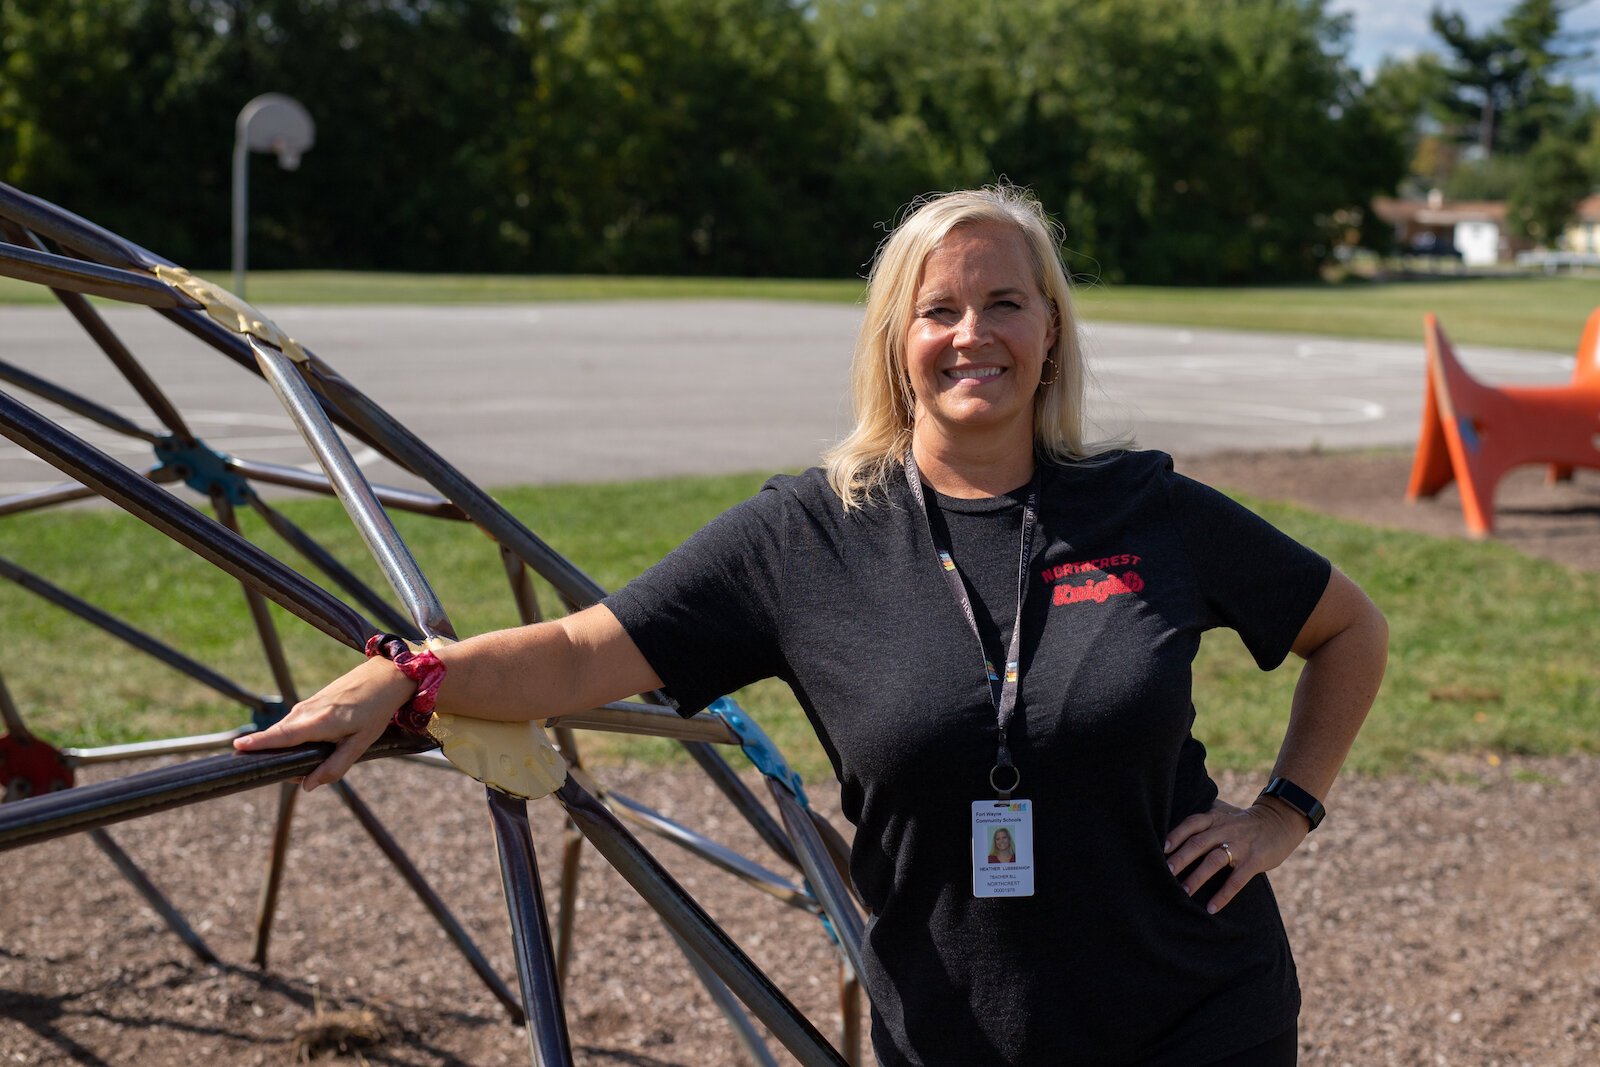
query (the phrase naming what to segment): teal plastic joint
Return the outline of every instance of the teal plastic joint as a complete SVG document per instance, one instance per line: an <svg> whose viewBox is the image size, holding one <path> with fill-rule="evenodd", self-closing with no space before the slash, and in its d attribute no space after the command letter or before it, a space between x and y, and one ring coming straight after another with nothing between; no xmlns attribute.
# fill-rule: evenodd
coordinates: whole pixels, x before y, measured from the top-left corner
<svg viewBox="0 0 1600 1067"><path fill-rule="evenodd" d="M731 699L724 697L713 702L706 710L727 724L739 739L742 751L756 768L768 777L776 780L789 788L803 808L809 808L801 777L787 763L775 745L760 727Z"/></svg>
<svg viewBox="0 0 1600 1067"><path fill-rule="evenodd" d="M261 708L252 714L252 723L257 730L264 730L278 723L288 714L290 707L282 699L265 701Z"/></svg>
<svg viewBox="0 0 1600 1067"><path fill-rule="evenodd" d="M176 437L167 436L154 446L155 456L163 468L170 468L191 488L209 498L214 493L221 493L232 505L241 506L248 502L248 484L246 479L229 469L226 456L210 448L198 439L188 446L182 445Z"/></svg>

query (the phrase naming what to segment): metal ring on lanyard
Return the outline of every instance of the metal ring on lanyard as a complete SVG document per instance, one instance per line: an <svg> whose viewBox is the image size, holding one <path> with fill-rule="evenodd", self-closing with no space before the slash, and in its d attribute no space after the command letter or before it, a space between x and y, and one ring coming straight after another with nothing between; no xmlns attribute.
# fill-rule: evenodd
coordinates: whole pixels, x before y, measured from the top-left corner
<svg viewBox="0 0 1600 1067"><path fill-rule="evenodd" d="M998 800L1009 800L1011 793L1015 791L1020 784L1020 770L1014 766L1003 768L997 764L990 769L989 780L992 788L996 790ZM1008 769L1013 773L1014 777L1012 784L1008 787L1002 789L996 781L996 774L1004 769Z"/></svg>

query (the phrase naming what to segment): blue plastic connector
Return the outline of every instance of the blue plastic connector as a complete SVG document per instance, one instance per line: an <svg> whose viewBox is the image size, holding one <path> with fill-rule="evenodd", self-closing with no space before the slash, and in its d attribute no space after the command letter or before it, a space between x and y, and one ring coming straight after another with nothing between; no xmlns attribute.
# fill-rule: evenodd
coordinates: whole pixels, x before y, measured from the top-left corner
<svg viewBox="0 0 1600 1067"><path fill-rule="evenodd" d="M167 436L153 446L155 455L162 467L174 470L190 488L210 499L214 492L223 495L231 505L242 506L248 502L248 484L245 478L229 469L226 456L210 448L197 438L191 446L182 446L175 437Z"/></svg>
<svg viewBox="0 0 1600 1067"><path fill-rule="evenodd" d="M253 712L252 717L252 723L257 731L265 730L275 725L288 714L290 707L283 699L265 701L260 709Z"/></svg>
<svg viewBox="0 0 1600 1067"><path fill-rule="evenodd" d="M708 708L708 712L724 721L739 739L742 751L755 767L765 775L782 783L794 794L801 807L810 809L800 775L789 766L775 745L760 727L731 698L723 697L713 702Z"/></svg>

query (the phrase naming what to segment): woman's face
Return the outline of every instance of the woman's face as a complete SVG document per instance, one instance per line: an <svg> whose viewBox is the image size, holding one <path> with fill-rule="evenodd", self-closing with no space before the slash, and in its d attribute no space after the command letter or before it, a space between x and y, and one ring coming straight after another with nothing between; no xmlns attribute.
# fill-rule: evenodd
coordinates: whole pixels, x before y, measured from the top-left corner
<svg viewBox="0 0 1600 1067"><path fill-rule="evenodd" d="M1009 852L1012 848L1011 836L1007 830L1002 829L995 832L994 839L994 847L997 852Z"/></svg>
<svg viewBox="0 0 1600 1067"><path fill-rule="evenodd" d="M1025 433L1023 440L1032 441L1032 406L1046 357L1058 333L1052 308L1038 287L1022 235L1013 227L996 223L978 223L954 228L924 261L906 342L907 368L917 405L916 433L935 431L953 441L996 432Z"/></svg>

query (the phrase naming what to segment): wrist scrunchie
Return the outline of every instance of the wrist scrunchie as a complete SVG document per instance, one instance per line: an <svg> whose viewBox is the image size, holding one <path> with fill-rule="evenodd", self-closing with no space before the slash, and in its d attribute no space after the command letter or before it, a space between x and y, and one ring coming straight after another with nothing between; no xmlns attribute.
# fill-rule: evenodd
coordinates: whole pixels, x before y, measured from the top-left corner
<svg viewBox="0 0 1600 1067"><path fill-rule="evenodd" d="M365 653L368 658L381 657L388 659L417 686L415 693L406 703L396 710L391 720L394 725L412 734L427 735L427 724L435 708L438 690L446 672L445 666L430 648L415 653L405 640L393 634L376 634L369 638L365 647Z"/></svg>

